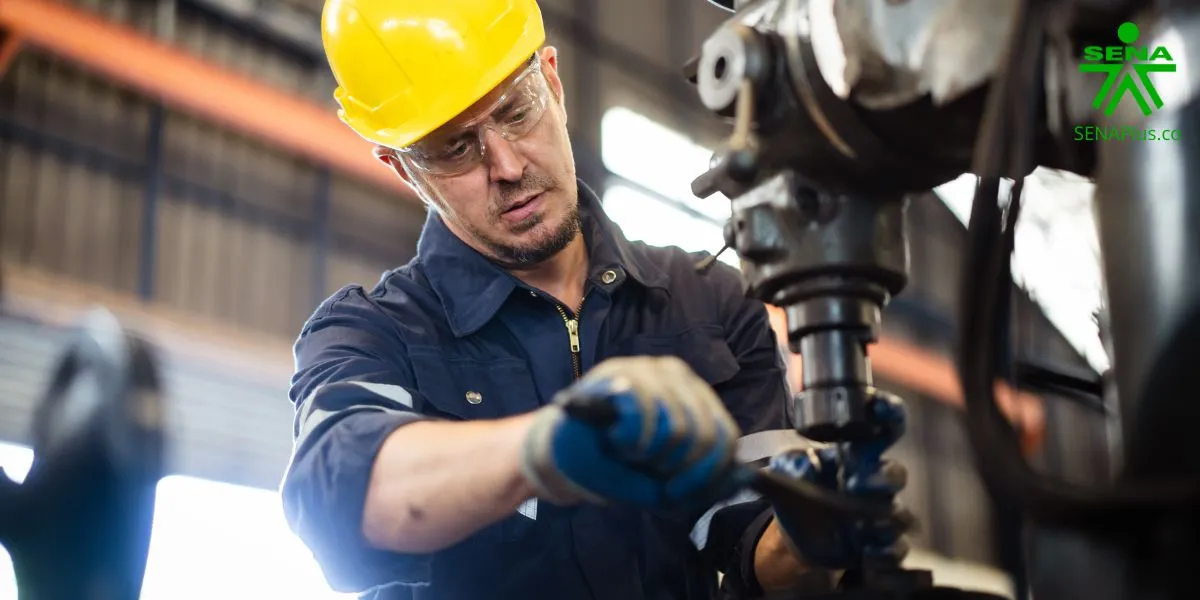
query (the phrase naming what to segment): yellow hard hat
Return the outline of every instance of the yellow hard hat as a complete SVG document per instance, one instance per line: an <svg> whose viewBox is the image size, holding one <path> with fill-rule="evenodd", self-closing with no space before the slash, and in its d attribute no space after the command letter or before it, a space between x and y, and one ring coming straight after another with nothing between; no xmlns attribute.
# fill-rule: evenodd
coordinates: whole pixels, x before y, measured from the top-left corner
<svg viewBox="0 0 1200 600"><path fill-rule="evenodd" d="M334 96L340 106L338 117L358 134L371 142L398 149L407 147L469 108L527 62L545 41L544 25L536 0L327 0L322 15L322 39L327 58L338 85Z"/></svg>

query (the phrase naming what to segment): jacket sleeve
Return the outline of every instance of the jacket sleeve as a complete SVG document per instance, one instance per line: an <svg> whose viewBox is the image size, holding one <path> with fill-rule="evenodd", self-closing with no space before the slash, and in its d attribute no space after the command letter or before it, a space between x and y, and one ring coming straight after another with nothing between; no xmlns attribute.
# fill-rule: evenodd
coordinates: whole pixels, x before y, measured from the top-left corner
<svg viewBox="0 0 1200 600"><path fill-rule="evenodd" d="M290 398L295 407L293 452L281 486L284 513L289 526L313 554L330 586L338 592L361 592L387 585L425 585L430 579L431 557L396 554L375 549L366 542L361 526L366 490L374 459L385 438L400 426L425 418L426 403L416 390L405 348L391 320L380 312L359 287L346 287L325 301L303 327L294 347L296 370L291 383Z"/></svg>
<svg viewBox="0 0 1200 600"><path fill-rule="evenodd" d="M726 341L739 363L739 371L733 378L715 388L744 434L739 442L738 457L741 462L763 467L772 455L802 442L790 417L790 391L787 386L785 357L770 323L766 305L745 297L739 273L731 267L717 262L710 273L719 315L724 325ZM692 540L711 564L723 573L723 589L741 598L762 595L753 572L753 550L774 514L768 502L748 490L711 508L694 523Z"/></svg>

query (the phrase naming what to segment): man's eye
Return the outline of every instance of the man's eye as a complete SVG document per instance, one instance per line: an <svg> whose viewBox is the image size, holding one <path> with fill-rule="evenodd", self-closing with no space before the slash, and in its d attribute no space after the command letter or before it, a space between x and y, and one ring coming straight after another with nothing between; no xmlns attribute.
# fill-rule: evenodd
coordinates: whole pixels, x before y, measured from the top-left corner
<svg viewBox="0 0 1200 600"><path fill-rule="evenodd" d="M470 150L470 145L468 141L464 140L460 140L452 144L447 145L440 154L440 158L444 160L453 160L461 158L467 154Z"/></svg>
<svg viewBox="0 0 1200 600"><path fill-rule="evenodd" d="M512 111L506 118L506 122L510 124L517 124L523 122L528 116L530 111L526 107Z"/></svg>

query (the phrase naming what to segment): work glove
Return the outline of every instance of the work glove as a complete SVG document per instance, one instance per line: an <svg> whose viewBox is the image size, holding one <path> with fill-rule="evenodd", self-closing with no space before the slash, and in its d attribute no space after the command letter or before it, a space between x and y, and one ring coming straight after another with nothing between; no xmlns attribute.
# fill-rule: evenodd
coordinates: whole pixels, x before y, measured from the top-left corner
<svg viewBox="0 0 1200 600"><path fill-rule="evenodd" d="M916 523L910 511L896 502L896 496L907 484L907 471L900 463L882 458L882 453L899 438L905 427L905 414L898 398L880 391L872 400L868 411L876 435L872 440L853 444L848 452L830 444L786 451L772 458L767 469L789 477L805 480L833 492L839 492L847 496L875 500L891 508L891 518L876 521L850 516L830 518L830 513L819 511L801 514L776 507L775 518L792 550L806 563L821 568L835 570L863 567L864 559L879 559L900 563L909 551L904 536Z"/></svg>
<svg viewBox="0 0 1200 600"><path fill-rule="evenodd" d="M717 395L684 361L674 357L619 357L599 363L578 382L557 395L552 404L539 410L524 445L523 471L539 497L556 504L568 505L581 502L629 504L645 509L689 508L712 503L732 495L745 481L746 472L738 469L734 454L740 430Z"/></svg>

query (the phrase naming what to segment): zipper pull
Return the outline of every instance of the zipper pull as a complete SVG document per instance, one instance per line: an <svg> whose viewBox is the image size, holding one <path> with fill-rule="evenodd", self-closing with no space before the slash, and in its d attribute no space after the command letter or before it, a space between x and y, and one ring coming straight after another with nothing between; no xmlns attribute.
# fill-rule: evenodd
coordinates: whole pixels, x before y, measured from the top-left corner
<svg viewBox="0 0 1200 600"><path fill-rule="evenodd" d="M578 321L575 319L570 319L565 322L568 332L571 352L578 353L580 349L580 343L578 333Z"/></svg>

